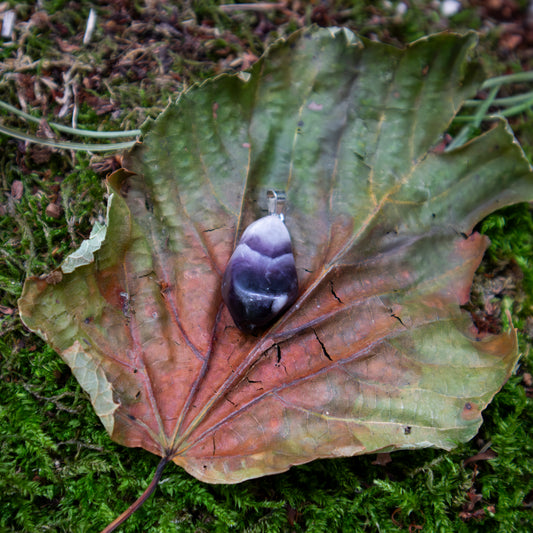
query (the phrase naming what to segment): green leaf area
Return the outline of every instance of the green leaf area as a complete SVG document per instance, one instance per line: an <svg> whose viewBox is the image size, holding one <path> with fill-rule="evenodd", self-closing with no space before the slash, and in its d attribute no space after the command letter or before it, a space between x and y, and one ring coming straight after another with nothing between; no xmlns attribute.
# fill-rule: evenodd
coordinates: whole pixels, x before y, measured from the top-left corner
<svg viewBox="0 0 533 533"><path fill-rule="evenodd" d="M489 240L472 230L478 221L500 207L533 198L533 176L518 144L503 120L484 135L459 148L445 152L438 148L442 135L465 99L473 97L482 77L478 65L469 60L476 36L444 34L422 39L402 50L358 38L347 30L305 30L272 47L247 75L220 76L186 92L144 131L144 140L125 157L125 169L111 176L107 229L94 234L85 251L54 277L28 280L19 304L23 321L59 351L90 396L96 411L114 440L170 458L204 482L231 483L272 473L319 458L434 446L447 449L474 437L482 421L481 413L509 376L519 356L514 330L491 336L477 331L461 306L468 301L472 280ZM265 213L267 189L282 189L287 195L285 220L292 237L300 288L297 302L259 337L239 332L221 300L220 285L225 266L245 226Z"/></svg>

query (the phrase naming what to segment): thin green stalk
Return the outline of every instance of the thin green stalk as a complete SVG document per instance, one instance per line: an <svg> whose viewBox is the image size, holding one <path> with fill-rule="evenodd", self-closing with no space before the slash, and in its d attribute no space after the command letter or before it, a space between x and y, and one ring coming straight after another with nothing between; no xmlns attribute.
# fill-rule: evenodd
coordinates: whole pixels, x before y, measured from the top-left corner
<svg viewBox="0 0 533 533"><path fill-rule="evenodd" d="M530 102L533 98L533 91L527 92L516 95L507 97L496 98L491 105L499 107L503 107L511 105L517 105L523 102ZM469 99L464 102L463 106L468 107L477 107L483 104L484 100L478 99Z"/></svg>
<svg viewBox="0 0 533 533"><path fill-rule="evenodd" d="M487 115L483 117L483 120L494 120L502 116L507 118L525 112L533 107L533 92L530 92L527 99L516 99L517 105L512 106L505 109L500 110L493 115ZM458 123L470 123L476 121L478 117L475 115L463 115L455 117L454 121ZM496 105L497 100L494 100L493 105ZM514 97L509 97L509 101Z"/></svg>
<svg viewBox="0 0 533 533"><path fill-rule="evenodd" d="M501 86L497 85L492 88L488 96L479 107L478 111L476 112L475 117L473 124L474 127L477 128L479 127L487 114L488 110L493 103L499 91Z"/></svg>
<svg viewBox="0 0 533 533"><path fill-rule="evenodd" d="M487 114L488 110L494 101L500 88L500 84L492 88L487 98L481 104L470 122L462 128L458 134L448 146L445 150L449 151L459 147L465 144L472 136L476 129L478 129Z"/></svg>
<svg viewBox="0 0 533 533"><path fill-rule="evenodd" d="M510 117L521 113L533 107L533 91L529 91L521 94L508 97L496 98L497 95L502 86L506 84L532 82L533 80L533 71L529 71L496 77L487 80L482 84L481 89L486 90L490 89L487 99L483 100L471 99L465 101L464 107L478 107L474 115L462 115L454 118L454 122L466 124L446 149L451 150L460 146L467 142L478 128L483 121L496 119L498 117ZM492 106L503 108L493 115L489 114L488 109Z"/></svg>
<svg viewBox="0 0 533 533"><path fill-rule="evenodd" d="M114 151L130 148L138 141L128 141L124 142L103 144L91 143L80 143L68 141L57 141L30 135L15 129L10 128L0 125L0 132L12 137L28 142L30 142L61 149L83 151L95 152Z"/></svg>
<svg viewBox="0 0 533 533"><path fill-rule="evenodd" d="M506 117L508 117L516 115L526 111L533 106L533 93L530 98L522 103L508 108L501 111L500 114Z"/></svg>
<svg viewBox="0 0 533 533"><path fill-rule="evenodd" d="M533 81L533 71L527 71L513 74L500 76L488 79L482 84L481 88L482 90L489 89L495 87L500 87L505 84L531 82Z"/></svg>
<svg viewBox="0 0 533 533"><path fill-rule="evenodd" d="M103 138L135 137L141 135L141 130L137 129L133 130L113 131L101 131L87 130L69 127L64 125L52 122L47 123L53 128L59 131L66 133L88 137ZM0 108L1 108L34 123L39 124L42 120L0 100Z"/></svg>

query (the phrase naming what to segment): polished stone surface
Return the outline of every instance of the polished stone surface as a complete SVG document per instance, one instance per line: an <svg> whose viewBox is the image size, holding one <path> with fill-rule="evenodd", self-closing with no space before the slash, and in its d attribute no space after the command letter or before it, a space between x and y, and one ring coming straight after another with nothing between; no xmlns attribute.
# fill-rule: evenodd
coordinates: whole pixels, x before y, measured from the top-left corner
<svg viewBox="0 0 533 533"><path fill-rule="evenodd" d="M222 285L222 296L237 326L242 330L249 333L255 333L270 323L293 303L297 296L298 284L294 259L289 232L281 219L275 215L269 215L254 222L245 230L226 268Z"/></svg>

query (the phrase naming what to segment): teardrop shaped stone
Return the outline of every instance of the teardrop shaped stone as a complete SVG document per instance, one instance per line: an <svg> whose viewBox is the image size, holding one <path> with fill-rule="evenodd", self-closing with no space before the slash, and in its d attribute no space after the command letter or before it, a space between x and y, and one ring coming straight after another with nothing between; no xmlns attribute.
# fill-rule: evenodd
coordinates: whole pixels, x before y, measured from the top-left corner
<svg viewBox="0 0 533 533"><path fill-rule="evenodd" d="M222 296L237 327L246 333L254 333L272 322L295 301L298 291L298 280L289 232L278 215L269 215L250 224L243 233L239 242L227 265L222 284Z"/></svg>

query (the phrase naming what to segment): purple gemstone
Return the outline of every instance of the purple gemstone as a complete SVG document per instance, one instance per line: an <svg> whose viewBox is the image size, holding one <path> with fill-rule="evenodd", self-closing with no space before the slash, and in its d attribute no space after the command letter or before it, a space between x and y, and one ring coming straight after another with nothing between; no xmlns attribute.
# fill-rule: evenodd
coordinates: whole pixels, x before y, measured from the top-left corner
<svg viewBox="0 0 533 533"><path fill-rule="evenodd" d="M238 244L227 265L222 284L222 296L237 327L246 333L253 333L269 324L295 301L298 291L298 282L289 232L281 219L275 215L269 215L256 221L246 228Z"/></svg>

